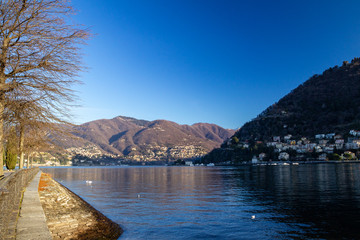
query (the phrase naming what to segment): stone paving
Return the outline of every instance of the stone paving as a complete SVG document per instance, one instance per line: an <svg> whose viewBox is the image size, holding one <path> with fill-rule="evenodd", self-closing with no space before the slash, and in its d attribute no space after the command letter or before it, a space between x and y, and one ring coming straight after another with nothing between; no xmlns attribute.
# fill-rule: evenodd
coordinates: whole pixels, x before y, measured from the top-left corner
<svg viewBox="0 0 360 240"><path fill-rule="evenodd" d="M39 186L40 201L45 213L48 227L51 233L53 239L116 239L122 234L122 230L119 225L113 222L95 209L75 194L52 179L49 175L42 173Z"/></svg>
<svg viewBox="0 0 360 240"><path fill-rule="evenodd" d="M16 233L16 239L21 240L48 240L52 238L46 223L46 219L41 205L38 192L38 188L41 172L39 172L30 183L26 189L23 198L21 206L20 215L18 219Z"/></svg>

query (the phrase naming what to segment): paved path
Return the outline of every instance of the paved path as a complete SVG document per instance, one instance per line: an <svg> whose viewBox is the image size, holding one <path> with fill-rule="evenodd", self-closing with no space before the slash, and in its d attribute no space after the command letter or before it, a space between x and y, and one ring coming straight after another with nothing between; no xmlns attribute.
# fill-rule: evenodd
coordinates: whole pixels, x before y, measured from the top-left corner
<svg viewBox="0 0 360 240"><path fill-rule="evenodd" d="M38 191L39 182L41 174L41 170L38 173L30 183L25 192L21 207L20 216L18 220L17 227L16 239L23 240L48 240L53 239L47 226L46 219L43 209L40 202Z"/></svg>

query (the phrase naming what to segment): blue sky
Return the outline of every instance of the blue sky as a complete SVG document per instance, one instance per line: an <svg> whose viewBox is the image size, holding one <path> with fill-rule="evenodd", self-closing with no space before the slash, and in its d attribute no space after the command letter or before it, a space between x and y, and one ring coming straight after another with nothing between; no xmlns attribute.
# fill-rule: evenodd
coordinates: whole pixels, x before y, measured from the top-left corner
<svg viewBox="0 0 360 240"><path fill-rule="evenodd" d="M226 128L238 128L313 75L335 65L341 65L344 60L360 57L360 1L298 1L182 0L163 1L87 0L73 0L72 5L79 11L74 18L76 22L89 27L94 35L83 48L84 62L89 68L87 72L81 74L80 78L85 84L76 87L81 107L74 109L74 123L80 123L105 118L111 118L120 115L149 120L164 119L183 124L202 122L214 123Z"/></svg>

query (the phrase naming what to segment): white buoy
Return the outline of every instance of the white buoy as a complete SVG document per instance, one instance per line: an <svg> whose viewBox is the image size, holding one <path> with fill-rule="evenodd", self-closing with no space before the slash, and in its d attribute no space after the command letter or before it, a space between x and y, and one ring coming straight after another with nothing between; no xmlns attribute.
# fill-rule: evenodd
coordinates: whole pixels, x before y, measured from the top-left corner
<svg viewBox="0 0 360 240"><path fill-rule="evenodd" d="M255 219L255 215L253 215L252 214L251 219Z"/></svg>

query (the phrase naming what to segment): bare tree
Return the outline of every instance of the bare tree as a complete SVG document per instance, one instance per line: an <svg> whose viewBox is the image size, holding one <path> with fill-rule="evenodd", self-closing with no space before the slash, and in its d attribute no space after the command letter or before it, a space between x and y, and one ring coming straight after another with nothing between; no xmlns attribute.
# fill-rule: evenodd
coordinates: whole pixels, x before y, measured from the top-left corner
<svg viewBox="0 0 360 240"><path fill-rule="evenodd" d="M52 121L47 116L52 114L48 112L46 108L38 104L36 100L31 100L30 98L26 98L22 95L20 96L16 96L17 91L16 90L6 95L5 108L3 116L6 123L5 128L13 127L16 126L19 137L18 150L20 157L19 164L19 168L22 169L24 165L24 147L25 139L28 138L32 143L32 147L37 147L33 144L35 143L39 144L39 141L46 142L46 139L42 133L44 129L49 127L48 121Z"/></svg>
<svg viewBox="0 0 360 240"><path fill-rule="evenodd" d="M19 93L18 89L6 94L6 101L4 115L6 122L7 129L16 125L19 138L18 152L20 157L19 164L20 170L24 165L24 156L25 152L30 153L42 149L55 149L55 145L62 142L63 139L75 138L70 132L72 125L59 117L60 113L56 111L51 111L46 97L41 97L36 99L32 99L33 95L27 96L26 93ZM55 95L51 100L52 103L57 99ZM56 146L59 151L60 147Z"/></svg>
<svg viewBox="0 0 360 240"><path fill-rule="evenodd" d="M25 98L37 99L37 105L42 106L59 119L67 115L69 104L74 100L72 85L77 82L76 78L79 71L83 70L83 66L80 61L79 44L83 44L90 32L70 23L69 16L74 12L67 0L1 0L0 5L0 144L4 141L3 127L5 118L4 116L6 100L9 94L15 91L19 94L24 94ZM0 146L0 175L3 175L3 148Z"/></svg>
<svg viewBox="0 0 360 240"><path fill-rule="evenodd" d="M47 131L40 130L35 128L31 128L25 135L25 139L23 147L23 153L27 153L28 157L28 168L33 165L32 164L33 155L37 152L48 150L51 148L51 144L48 140L48 136L46 132Z"/></svg>

